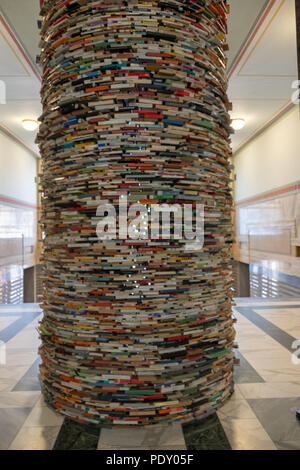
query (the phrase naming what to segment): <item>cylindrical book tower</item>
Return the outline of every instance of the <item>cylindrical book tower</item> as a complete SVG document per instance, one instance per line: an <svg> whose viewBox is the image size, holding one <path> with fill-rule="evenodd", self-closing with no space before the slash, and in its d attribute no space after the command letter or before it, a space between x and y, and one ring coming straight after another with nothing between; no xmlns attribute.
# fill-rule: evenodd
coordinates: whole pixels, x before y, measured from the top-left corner
<svg viewBox="0 0 300 470"><path fill-rule="evenodd" d="M177 420L185 421L204 417L215 411L232 393L233 346L234 332L231 314L231 274L230 263L232 242L230 176L230 124L225 65L227 1L218 0L175 0L161 1L131 0L44 0L42 4L41 49L40 63L43 69L42 99L43 111L38 139L42 157L42 221L44 233L44 275L43 318L40 328L42 342L40 376L44 397L50 405L65 415L84 423L144 425Z"/></svg>

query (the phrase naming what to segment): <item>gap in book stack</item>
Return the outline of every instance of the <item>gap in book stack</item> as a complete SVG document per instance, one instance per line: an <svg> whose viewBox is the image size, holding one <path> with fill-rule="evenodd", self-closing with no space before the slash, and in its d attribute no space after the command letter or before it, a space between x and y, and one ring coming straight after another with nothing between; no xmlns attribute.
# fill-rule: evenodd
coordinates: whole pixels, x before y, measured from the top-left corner
<svg viewBox="0 0 300 470"><path fill-rule="evenodd" d="M103 426L118 425L147 425L177 421L187 422L209 416L229 398L233 391L234 332L232 314L232 288L231 257L232 239L230 173L230 104L227 97L226 42L228 3L217 0L148 1L44 0L41 6L41 51L39 62L43 70L41 95L43 110L38 138L42 159L42 224L44 233L43 316L39 329L42 342L40 376L44 398L51 407L78 422ZM155 205L159 207L164 203L190 207L194 226L199 204L204 207L204 246L196 249L184 239L174 238L176 218L168 235L151 236L149 214ZM145 207L142 226L147 237L120 237L122 200ZM116 209L116 231L107 230L107 240L99 239L97 225L101 219L96 209L105 201Z"/></svg>

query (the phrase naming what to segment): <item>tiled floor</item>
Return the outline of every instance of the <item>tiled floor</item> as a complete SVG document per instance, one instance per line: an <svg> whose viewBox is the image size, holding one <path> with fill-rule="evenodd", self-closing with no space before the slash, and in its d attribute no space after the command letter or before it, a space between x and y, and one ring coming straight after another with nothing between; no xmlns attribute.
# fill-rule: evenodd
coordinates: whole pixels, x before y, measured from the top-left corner
<svg viewBox="0 0 300 470"><path fill-rule="evenodd" d="M269 301L238 299L234 310L237 318L237 340L240 349L236 352L241 364L235 368L236 392L223 408L203 422L185 425L177 424L144 428L119 429L97 428L78 424L55 413L47 407L41 398L37 375L39 360L37 354L39 341L36 328L41 315L39 307L35 304L12 306L0 306L0 449L31 449L35 450L58 449L98 449L117 450L122 449L177 450L216 449L251 450L300 449L300 422L296 420L295 411L300 408L300 365L292 362L293 342L300 339L300 299Z"/></svg>

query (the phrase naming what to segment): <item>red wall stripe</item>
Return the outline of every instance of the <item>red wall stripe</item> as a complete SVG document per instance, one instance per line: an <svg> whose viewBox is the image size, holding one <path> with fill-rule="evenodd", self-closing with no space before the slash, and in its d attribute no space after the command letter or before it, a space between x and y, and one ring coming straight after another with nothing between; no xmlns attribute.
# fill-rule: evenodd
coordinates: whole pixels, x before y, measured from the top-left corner
<svg viewBox="0 0 300 470"><path fill-rule="evenodd" d="M253 197L236 203L236 207L241 207L239 206L251 204L255 202L265 200L273 197L280 196L284 194L287 194L296 191L300 191L300 183L297 183L286 187L275 190L259 195Z"/></svg>
<svg viewBox="0 0 300 470"><path fill-rule="evenodd" d="M28 203L27 202L15 199L5 196L0 196L0 204L1 202L12 205L16 207L24 207L36 210L41 210L41 207Z"/></svg>

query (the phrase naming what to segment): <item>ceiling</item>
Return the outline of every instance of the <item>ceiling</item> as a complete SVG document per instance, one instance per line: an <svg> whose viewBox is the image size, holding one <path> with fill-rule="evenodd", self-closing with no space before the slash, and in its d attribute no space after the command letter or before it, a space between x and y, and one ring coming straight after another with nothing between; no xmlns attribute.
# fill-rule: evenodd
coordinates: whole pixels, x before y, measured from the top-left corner
<svg viewBox="0 0 300 470"><path fill-rule="evenodd" d="M229 71L245 43L252 29L257 22L263 11L269 2L269 0L229 0L230 12L228 19L228 34L227 41L229 46L228 59L228 69Z"/></svg>
<svg viewBox="0 0 300 470"><path fill-rule="evenodd" d="M4 81L6 88L6 104L0 104L1 115L0 120L0 129L20 141L38 157L38 146L34 143L36 132L29 132L24 130L21 125L22 119L37 119L41 113L40 96L40 82L39 71L35 63L35 58L38 52L39 33L37 26L37 21L39 13L38 0L25 0L27 8L24 8L24 0L1 0L0 15L0 52L1 56L0 67L0 80Z"/></svg>
<svg viewBox="0 0 300 470"><path fill-rule="evenodd" d="M287 107L291 93L291 82L297 79L296 34L294 0L229 0L230 8L228 41L230 49L228 55L229 95L233 105L232 117L245 117L247 126L232 137L233 150L236 151ZM4 112L1 113L0 128L21 142L38 156L38 148L34 142L36 132L30 133L22 129L21 120L27 118L36 119L41 113L39 92L40 88L39 70L34 60L38 54L39 32L37 26L39 14L39 0L1 0L0 13L0 50L1 54L0 71L0 79L6 83L7 100Z"/></svg>
<svg viewBox="0 0 300 470"><path fill-rule="evenodd" d="M291 107L292 86L292 82L298 79L296 26L295 13L295 0L270 0L256 24L248 39L231 65L229 71L229 88L228 93L233 105L232 117L242 117L247 121L243 130L237 132L232 138L233 152L237 151L259 133L275 119ZM235 25L237 20L232 17L231 20Z"/></svg>

